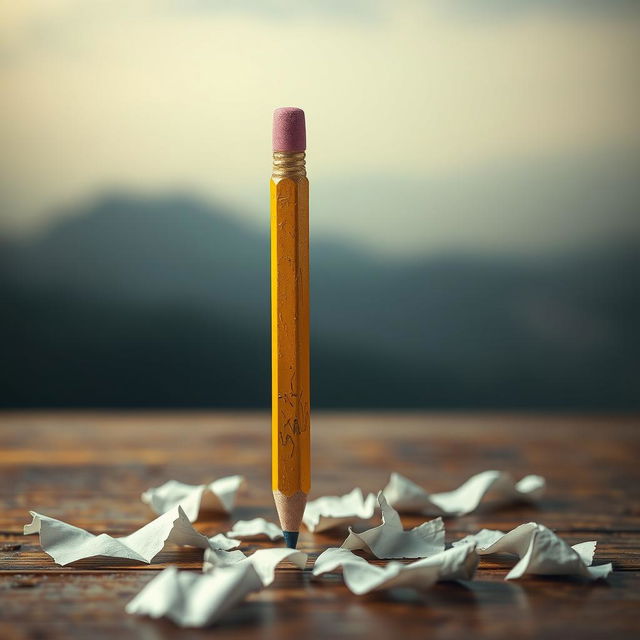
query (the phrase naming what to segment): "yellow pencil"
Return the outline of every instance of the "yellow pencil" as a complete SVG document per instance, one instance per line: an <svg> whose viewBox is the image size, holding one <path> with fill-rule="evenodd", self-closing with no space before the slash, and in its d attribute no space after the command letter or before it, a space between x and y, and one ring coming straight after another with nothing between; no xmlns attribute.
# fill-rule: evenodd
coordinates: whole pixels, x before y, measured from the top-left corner
<svg viewBox="0 0 640 640"><path fill-rule="evenodd" d="M285 107L274 111L273 128L273 171L270 184L271 204L272 384L272 485L275 502L287 547L295 548L310 485L310 407L309 384L309 238L308 183L305 166L306 133L304 112L299 108Z"/></svg>

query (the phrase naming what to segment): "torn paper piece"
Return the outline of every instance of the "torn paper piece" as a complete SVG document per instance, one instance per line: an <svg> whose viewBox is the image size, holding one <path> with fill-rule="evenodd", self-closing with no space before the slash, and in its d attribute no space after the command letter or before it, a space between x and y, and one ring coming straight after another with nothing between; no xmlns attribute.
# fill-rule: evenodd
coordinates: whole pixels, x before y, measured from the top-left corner
<svg viewBox="0 0 640 640"><path fill-rule="evenodd" d="M361 533L356 533L349 526L349 535L342 545L342 548L353 550L366 549L378 558L384 559L397 558L423 558L443 551L445 547L445 531L444 524L441 518L426 522L408 531L404 531L399 515L387 502L381 492L377 495L382 514L382 524L376 527Z"/></svg>
<svg viewBox="0 0 640 640"><path fill-rule="evenodd" d="M215 480L209 484L191 485L174 480L170 480L160 486L148 489L141 496L142 501L150 506L155 513L162 514L179 505L182 507L189 520L193 522L197 520L200 509L216 510L230 513L235 505L237 494L244 480L243 476L235 475Z"/></svg>
<svg viewBox="0 0 640 640"><path fill-rule="evenodd" d="M154 618L167 617L181 627L200 627L215 623L227 611L246 598L248 594L263 588L260 578L251 565L241 563L222 567L212 573L197 573L186 571L179 571L174 567L169 567L148 583L126 607L126 612L132 614L147 615Z"/></svg>
<svg viewBox="0 0 640 640"><path fill-rule="evenodd" d="M249 558L242 551L224 551L217 549L209 549L204 552L203 572L209 572L221 567L237 564L246 561L251 563L261 577L264 586L268 586L273 582L275 569L278 564L286 560L295 564L298 568L303 569L307 559L307 554L290 548L274 548L256 550Z"/></svg>
<svg viewBox="0 0 640 640"><path fill-rule="evenodd" d="M409 564L404 564L393 561L382 567L374 565L344 548L329 548L318 557L313 568L313 575L318 576L325 573L335 571L338 567L342 567L344 583L356 596L375 591L401 587L425 590L440 580L470 580L473 576L479 559L473 545L461 545Z"/></svg>
<svg viewBox="0 0 640 640"><path fill-rule="evenodd" d="M482 529L475 534L469 535L457 541L452 543L455 546L460 544L469 543L475 544L477 546L479 554L482 555L482 550L487 548L495 542L505 536L505 533L499 530Z"/></svg>
<svg viewBox="0 0 640 640"><path fill-rule="evenodd" d="M354 488L350 493L340 496L324 496L311 501L306 506L303 517L303 522L310 532L319 532L347 524L351 524L357 520L368 520L373 516L376 506L376 496L370 492L365 499L360 488Z"/></svg>
<svg viewBox="0 0 640 640"><path fill-rule="evenodd" d="M205 550L203 564L203 571L207 572L219 567L232 565L245 560L247 556L241 550L230 550L230 551L219 549L211 548Z"/></svg>
<svg viewBox="0 0 640 640"><path fill-rule="evenodd" d="M497 502L504 503L515 501L536 501L542 496L545 486L544 478L534 475L528 475L515 484L511 475L505 472L490 470L474 475L454 491L430 494L409 479L397 473L392 473L389 482L382 491L389 503L400 512L412 512L427 515L441 515L460 516L470 513L476 509L486 494L491 491Z"/></svg>
<svg viewBox="0 0 640 640"><path fill-rule="evenodd" d="M307 558L307 554L291 549L265 549L256 552L250 557L245 557L238 562L221 566L201 574L185 571L179 571L174 567L167 568L144 587L142 591L127 605L126 612L133 614L148 615L155 618L166 616L179 625L185 627L201 627L215 623L224 613L243 600L252 592L261 590L273 582L276 566L287 559L300 569L304 568Z"/></svg>
<svg viewBox="0 0 640 640"><path fill-rule="evenodd" d="M253 538L266 537L273 541L283 537L282 529L277 525L267 521L263 518L255 518L251 520L241 520L235 523L232 530L227 534L228 536L242 539Z"/></svg>
<svg viewBox="0 0 640 640"><path fill-rule="evenodd" d="M306 553L294 549L286 548L275 548L271 549L261 549L256 551L246 559L254 568L265 587L271 585L275 578L275 568L282 562L287 561L293 564L299 569L304 569L308 557Z"/></svg>
<svg viewBox="0 0 640 640"><path fill-rule="evenodd" d="M89 557L100 556L128 559L148 563L170 543L182 546L190 546L205 549L218 545L237 546L238 541L216 536L210 540L205 536L195 531L181 507L177 507L160 516L129 536L116 538L104 533L95 535L85 530L55 519L30 511L33 518L32 522L24 526L24 535L39 533L42 548L58 564L63 566L75 561Z"/></svg>
<svg viewBox="0 0 640 640"><path fill-rule="evenodd" d="M505 579L517 579L527 574L544 575L562 575L580 577L591 580L608 577L612 570L611 563L591 567L596 546L596 541L584 542L571 547L556 534L543 525L531 522L520 526L505 534L499 531L483 530L454 543L455 547L467 544L475 546L479 555L485 555L497 553L515 554L520 558L519 562L514 566Z"/></svg>
<svg viewBox="0 0 640 640"><path fill-rule="evenodd" d="M214 549L228 550L235 549L241 544L240 540L229 538L225 534L219 533L208 539L210 546Z"/></svg>

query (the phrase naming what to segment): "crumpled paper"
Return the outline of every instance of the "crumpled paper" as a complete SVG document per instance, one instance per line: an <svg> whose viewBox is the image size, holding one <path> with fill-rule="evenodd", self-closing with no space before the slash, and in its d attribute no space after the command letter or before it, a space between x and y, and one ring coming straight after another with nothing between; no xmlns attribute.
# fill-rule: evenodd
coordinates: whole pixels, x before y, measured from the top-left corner
<svg viewBox="0 0 640 640"><path fill-rule="evenodd" d="M383 492L390 505L401 512L410 512L428 515L461 516L470 513L476 509L484 497L490 490L499 502L525 501L537 501L542 495L545 488L545 480L541 476L529 475L515 483L511 475L505 472L490 470L472 476L458 488L452 491L430 494L409 479L397 473L392 473L389 482Z"/></svg>
<svg viewBox="0 0 640 640"><path fill-rule="evenodd" d="M356 520L368 520L373 516L376 506L376 496L370 492L365 498L360 488L355 488L350 492L341 496L323 496L307 503L303 517L303 523L310 532L319 532L334 528L341 525L352 523Z"/></svg>
<svg viewBox="0 0 640 640"><path fill-rule="evenodd" d="M32 522L24 526L24 535L39 533L42 548L58 564L63 566L81 559L97 556L128 559L148 563L170 543L182 546L190 546L205 549L211 548L230 549L238 546L240 542L219 534L210 539L194 530L182 508L178 506L165 513L130 535L116 538L104 533L97 535L59 520L31 511Z"/></svg>
<svg viewBox="0 0 640 640"><path fill-rule="evenodd" d="M150 506L156 514L162 514L179 505L182 507L189 520L193 522L197 520L201 508L213 510L220 510L230 514L235 504L237 494L244 480L242 475L234 475L218 479L208 484L190 485L174 480L170 480L160 486L148 489L141 496L141 500Z"/></svg>
<svg viewBox="0 0 640 640"><path fill-rule="evenodd" d="M268 521L263 518L255 518L251 520L239 520L233 526L232 530L227 533L229 537L242 539L266 537L272 541L279 539L283 537L282 529L277 525Z"/></svg>
<svg viewBox="0 0 640 640"><path fill-rule="evenodd" d="M126 611L131 614L147 615L156 618L166 616L181 627L201 627L215 623L224 613L243 600L252 592L261 590L273 582L276 566L287 559L300 569L304 568L308 556L302 552L285 548L257 550L252 556L240 558L238 554L245 556L240 551L233 555L238 561L229 559L228 563L216 566L203 573L179 571L174 567L167 568L144 587L126 607Z"/></svg>
<svg viewBox="0 0 640 640"><path fill-rule="evenodd" d="M351 592L360 595L375 591L401 587L425 590L440 580L468 580L473 577L478 561L478 557L473 545L460 545L426 558L407 564L393 561L382 567L371 564L361 557L344 548L329 548L318 557L313 567L313 575L317 576L333 571L342 566L344 582Z"/></svg>
<svg viewBox="0 0 640 640"><path fill-rule="evenodd" d="M475 547L479 556L497 553L516 554L520 559L507 575L506 580L520 578L527 574L544 575L561 575L579 577L589 580L605 578L612 572L612 563L592 567L592 563L597 541L589 541L570 546L556 534L543 525L531 522L517 527L506 534L500 531L484 529L474 535L468 536L459 541L453 543L455 547L470 545Z"/></svg>
<svg viewBox="0 0 640 640"><path fill-rule="evenodd" d="M221 567L235 564L246 559L247 556L240 550L224 550L215 548L205 549L203 564L203 571L210 571L217 567Z"/></svg>
<svg viewBox="0 0 640 640"><path fill-rule="evenodd" d="M356 533L349 526L349 534L341 548L352 550L365 549L378 558L384 559L399 558L423 558L443 551L445 547L445 530L443 520L439 518L424 523L408 531L404 531L399 515L387 502L381 491L377 497L382 515L382 524L378 526L361 533Z"/></svg>

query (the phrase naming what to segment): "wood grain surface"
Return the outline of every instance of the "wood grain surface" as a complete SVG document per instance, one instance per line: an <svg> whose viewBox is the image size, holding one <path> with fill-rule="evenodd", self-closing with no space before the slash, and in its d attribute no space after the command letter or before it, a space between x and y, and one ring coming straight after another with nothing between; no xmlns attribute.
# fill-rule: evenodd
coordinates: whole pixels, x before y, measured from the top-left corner
<svg viewBox="0 0 640 640"><path fill-rule="evenodd" d="M508 470L517 478L532 472L546 476L549 490L538 507L519 505L494 510L490 504L465 517L446 519L448 542L484 527L506 530L533 519L554 529L570 543L598 539L595 563L614 562L614 573L607 582L588 583L558 578L529 578L508 583L503 580L513 562L483 557L475 580L462 583L440 583L424 594L396 591L361 597L350 594L337 573L312 581L310 572L281 567L273 586L253 596L210 629L183 631L169 622L126 615L124 605L168 562L193 571L201 568L202 551L180 548L161 553L151 565L91 558L60 568L40 549L37 536L21 536L30 508L93 531L125 536L154 517L138 494L171 478L196 484L232 473L243 473L249 483L231 517L203 513L195 528L208 535L229 529L235 519L262 516L275 521L270 478L270 419L266 413L5 413L0 415L0 638L184 638L213 636L228 638L416 638L609 638L638 637L640 597L640 433L638 417L597 417L452 414L318 414L313 417L313 464L311 497L347 492L355 485L374 492L385 485L392 470L400 471L431 491L453 489L471 474L490 468ZM342 543L344 532L313 534L301 532L300 548L310 554L309 568L322 549ZM402 516L406 528L420 523L420 518ZM267 545L249 544L245 551Z"/></svg>

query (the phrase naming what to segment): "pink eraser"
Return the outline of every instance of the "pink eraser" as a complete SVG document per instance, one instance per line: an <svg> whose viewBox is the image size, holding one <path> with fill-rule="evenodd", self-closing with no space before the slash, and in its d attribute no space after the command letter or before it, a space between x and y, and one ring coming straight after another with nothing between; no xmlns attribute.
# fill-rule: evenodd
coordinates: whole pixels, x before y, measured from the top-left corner
<svg viewBox="0 0 640 640"><path fill-rule="evenodd" d="M306 137L305 116L303 110L295 107L283 107L275 110L273 116L273 151L296 152L301 152L306 150Z"/></svg>

